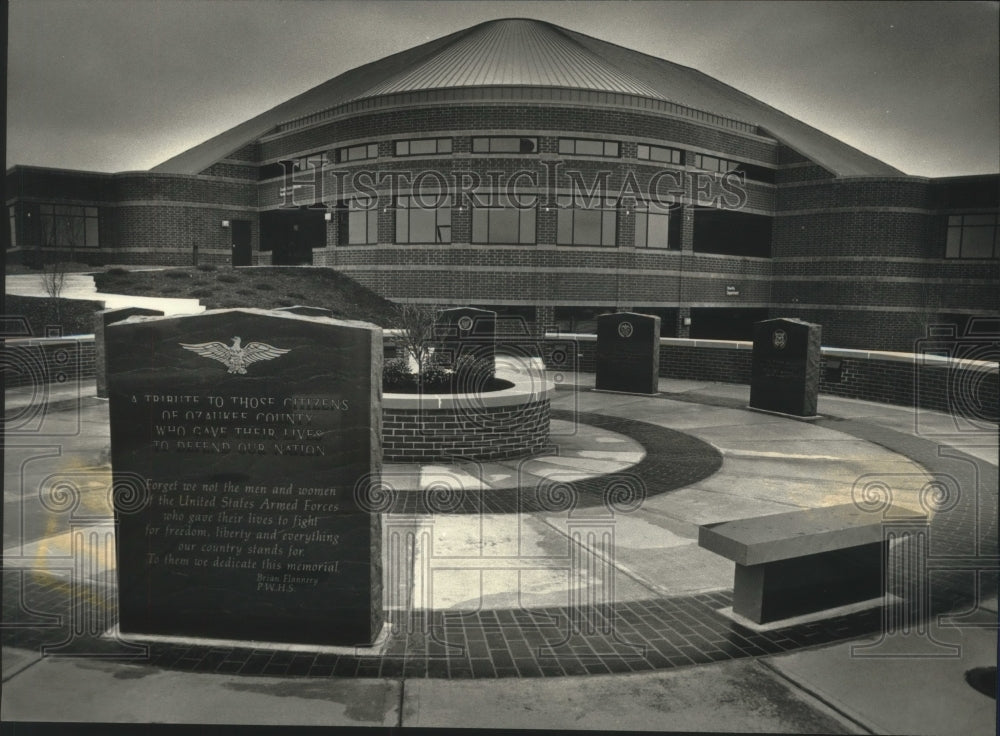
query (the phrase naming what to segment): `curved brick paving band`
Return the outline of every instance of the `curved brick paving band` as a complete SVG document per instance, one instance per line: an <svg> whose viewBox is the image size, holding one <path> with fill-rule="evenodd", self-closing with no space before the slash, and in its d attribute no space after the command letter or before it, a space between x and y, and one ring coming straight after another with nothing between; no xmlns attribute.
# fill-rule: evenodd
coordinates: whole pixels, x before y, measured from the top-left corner
<svg viewBox="0 0 1000 736"><path fill-rule="evenodd" d="M818 621L754 632L717 613L732 602L729 591L633 600L606 605L470 611L388 612L394 628L381 655L341 654L153 643L141 654L113 640L68 636L51 612L67 612L72 600L86 600L92 620L114 623L113 586L93 584L77 589L51 574L18 570L4 570L4 621L22 624L4 631L4 644L68 655L78 652L184 671L308 677L544 677L661 669L789 651L878 633L884 625L882 610L872 609ZM963 493L939 500L943 509L929 525L931 559L952 561L923 579L921 569L904 568L900 547L894 551L889 567L897 572L892 592L906 596L924 595L926 580L930 579L930 609L911 599L906 604L922 616L950 612L958 622L975 602L996 593L997 525L997 468L956 450L941 451L937 443L856 419L824 418L819 424L898 452L934 473L947 473L959 479L959 488L977 488L978 494ZM631 468L654 493L681 487L719 462L695 440L685 447L693 452L685 469L672 474L667 463L656 460L661 442L691 437L641 422L587 413L581 420L628 436L646 446L647 457ZM462 493L462 505L483 503L491 512L502 513L512 510L499 500L501 493ZM742 402L714 396L674 394L663 398L743 409ZM590 493L600 479L590 478L574 483L582 506L603 504L603 497ZM399 499L417 499L421 494L401 494ZM31 608L17 610L18 600Z"/></svg>
<svg viewBox="0 0 1000 736"><path fill-rule="evenodd" d="M615 492L628 493L626 489L619 489L608 481L609 475L595 475L582 479L548 484L526 472L532 483L515 489L482 487L471 489L449 489L440 493L404 491L395 494L389 512L395 514L429 514L433 513L488 514L543 512L568 512L577 509L628 502L616 499ZM641 489L628 489L639 493L643 498L685 487L716 472L722 465L722 455L709 444L690 435L643 422L591 413L551 410L552 419L567 421L573 419L584 425L623 434L645 449L645 456L636 464L630 466L619 475L623 478L633 477L641 481Z"/></svg>

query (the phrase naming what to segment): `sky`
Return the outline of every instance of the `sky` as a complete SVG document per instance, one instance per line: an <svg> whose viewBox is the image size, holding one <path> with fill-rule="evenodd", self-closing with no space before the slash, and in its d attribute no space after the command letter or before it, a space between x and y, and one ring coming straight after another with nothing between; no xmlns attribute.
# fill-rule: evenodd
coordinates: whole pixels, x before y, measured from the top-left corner
<svg viewBox="0 0 1000 736"><path fill-rule="evenodd" d="M934 177L1000 172L1000 5L996 2L728 2L667 0L604 2L554 0L550 2L299 0L9 0L7 167L19 164L110 172L145 170L309 88L354 67L492 18L530 16L701 70L912 175Z"/></svg>

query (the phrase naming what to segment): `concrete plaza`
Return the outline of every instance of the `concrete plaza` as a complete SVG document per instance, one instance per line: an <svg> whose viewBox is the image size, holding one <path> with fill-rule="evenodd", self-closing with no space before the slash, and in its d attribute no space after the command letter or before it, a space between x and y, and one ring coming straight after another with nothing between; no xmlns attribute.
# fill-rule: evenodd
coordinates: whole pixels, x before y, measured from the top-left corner
<svg viewBox="0 0 1000 736"><path fill-rule="evenodd" d="M659 397L594 393L592 375L565 376L553 397L553 453L529 460L484 464L385 467L398 499L384 516L386 569L399 572L386 586L387 636L373 651L320 651L247 642L128 642L113 637L116 580L109 492L107 404L93 397L93 384L13 390L7 393L8 432L5 446L3 720L603 729L607 730L985 734L996 732L996 702L967 685L965 672L997 663L997 433L957 433L951 417L892 406L821 396L819 421L803 422L746 410L748 386L661 379ZM880 509L877 490L890 494L893 506L928 510L932 517L924 559L889 582L906 603L907 626L897 626L882 608L855 608L754 630L720 613L732 602L733 564L696 545L699 524L854 502ZM635 480L634 496L611 508L583 494L542 508L502 504L523 487L573 489L615 478ZM692 483L674 476L658 457L680 435L703 443L722 463ZM404 501L436 493L438 512L414 514ZM391 559L391 534L414 540L407 556ZM461 500L489 499L472 514ZM572 559L588 561L583 575Z"/></svg>

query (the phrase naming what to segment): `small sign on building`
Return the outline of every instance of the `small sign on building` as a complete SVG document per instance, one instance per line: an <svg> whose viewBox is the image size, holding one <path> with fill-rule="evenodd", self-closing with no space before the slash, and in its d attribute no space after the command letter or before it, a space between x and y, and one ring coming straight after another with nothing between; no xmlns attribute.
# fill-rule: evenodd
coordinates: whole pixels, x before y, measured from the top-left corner
<svg viewBox="0 0 1000 736"><path fill-rule="evenodd" d="M726 296L740 296L740 290L738 286L734 285L726 285Z"/></svg>

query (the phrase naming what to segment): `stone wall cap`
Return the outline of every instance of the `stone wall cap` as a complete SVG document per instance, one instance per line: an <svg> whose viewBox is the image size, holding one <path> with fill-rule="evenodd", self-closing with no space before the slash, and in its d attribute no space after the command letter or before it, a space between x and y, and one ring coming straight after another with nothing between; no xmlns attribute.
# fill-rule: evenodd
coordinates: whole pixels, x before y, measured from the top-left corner
<svg viewBox="0 0 1000 736"><path fill-rule="evenodd" d="M477 407L492 407L518 406L547 399L554 390L554 382L546 378L542 380L536 379L521 382L508 389L480 394L417 394L383 393L382 409L438 410L457 409L462 411L465 407L472 414Z"/></svg>

